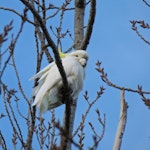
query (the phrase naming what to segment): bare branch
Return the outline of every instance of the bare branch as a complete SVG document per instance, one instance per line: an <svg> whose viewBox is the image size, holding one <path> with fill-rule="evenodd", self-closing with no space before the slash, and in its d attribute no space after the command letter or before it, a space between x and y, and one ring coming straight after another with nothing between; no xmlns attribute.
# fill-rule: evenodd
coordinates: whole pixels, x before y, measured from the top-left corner
<svg viewBox="0 0 150 150"><path fill-rule="evenodd" d="M88 45L92 34L93 28L94 23L96 14L96 0L90 0L91 5L90 8L90 12L88 21L85 35L81 45L81 49L87 50L86 49Z"/></svg>
<svg viewBox="0 0 150 150"><path fill-rule="evenodd" d="M72 98L70 96L70 92L69 88L68 83L65 72L63 68L62 63L60 57L58 53L58 49L49 34L45 24L43 21L43 20L36 10L34 8L28 1L24 0L20 0L22 3L30 9L34 16L37 20L38 21L41 28L49 45L52 49L56 60L56 64L61 75L64 87L65 94L64 95L65 100L66 104L66 115L65 120L66 118L65 125L65 129L67 133L68 136L70 134L69 130L70 132L70 103ZM67 141L66 142L67 144Z"/></svg>
<svg viewBox="0 0 150 150"><path fill-rule="evenodd" d="M94 143L92 147L91 145L91 148L88 149L92 150L96 150L98 146L98 145L102 139L104 135L105 131L106 119L105 113L104 115L104 119L102 120L101 118L99 109L96 109L96 112L98 116L98 121L100 125L102 128L102 129L101 133L98 132L94 129L94 125L90 122L89 123L90 126L92 131L93 131L94 135L93 136Z"/></svg>
<svg viewBox="0 0 150 150"><path fill-rule="evenodd" d="M150 110L150 99L145 97L145 96L142 90L142 86L138 85L138 88L139 94L142 98L143 103L144 101L145 106L147 106Z"/></svg>
<svg viewBox="0 0 150 150"><path fill-rule="evenodd" d="M83 39L84 31L83 33L84 19L85 2L85 0L76 0L75 3L75 8L74 29L74 39L75 49L79 49L82 41ZM76 107L76 98L75 100L70 97L68 103L66 103L64 122L64 130L68 132L65 134L69 135L67 137L71 138L72 136L72 132L74 123ZM61 139L61 145L62 149L66 150L70 150L71 148L71 142L67 140L69 139L67 138L62 136ZM72 101L72 105L71 103Z"/></svg>
<svg viewBox="0 0 150 150"><path fill-rule="evenodd" d="M23 147L25 147L25 142L24 144L22 133L19 125L15 114L13 108L12 109L11 98L12 96L17 97L15 96L15 92L12 88L12 90L8 90L7 87L8 86L3 85L3 89L4 93L3 98L4 102L4 106L8 117L12 128L13 130L13 131L17 137L20 141Z"/></svg>
<svg viewBox="0 0 150 150"><path fill-rule="evenodd" d="M75 49L79 49L81 48L81 44L83 40L84 36L84 18L85 4L85 0L75 0L75 11L74 26L74 39Z"/></svg>
<svg viewBox="0 0 150 150"><path fill-rule="evenodd" d="M45 35L45 37L49 45L52 49L56 60L56 64L58 68L61 75L64 87L67 97L68 97L69 93L69 89L67 80L66 75L61 62L60 56L59 56L57 48L54 42L50 36L46 27L41 17L31 4L28 1L24 0L19 0L26 6L27 6L36 18L39 23L40 26L42 30Z"/></svg>
<svg viewBox="0 0 150 150"><path fill-rule="evenodd" d="M145 0L143 0L144 3L149 7L150 7L150 4Z"/></svg>
<svg viewBox="0 0 150 150"><path fill-rule="evenodd" d="M136 24L139 24L142 28L146 29L144 28L149 29L150 29L150 25L145 23L144 21L130 21L130 22L132 25L132 30L136 32L136 33L143 41L149 45L150 45L150 41L146 40L143 36L144 35L139 34L141 33L139 32L137 27Z"/></svg>
<svg viewBox="0 0 150 150"><path fill-rule="evenodd" d="M13 119L15 124L16 124L16 130L14 130L15 132L14 131L15 134L19 139L22 144L23 147L25 147L25 144L23 138L22 132L19 124L16 116L13 108L11 102L8 102L9 108L10 108L10 112L9 113L11 112L12 116L11 118ZM15 126L15 125L14 124L14 126ZM16 133L17 133L17 134L16 135Z"/></svg>
<svg viewBox="0 0 150 150"><path fill-rule="evenodd" d="M68 101L65 106L67 107L65 107L64 120L63 125L64 129L63 130L65 131L65 135L62 131L61 136L62 134L61 139L61 144L62 150L70 150L71 146L71 143L69 139L71 138L72 134L74 119L74 113L73 115L72 111L75 112L75 110L74 110L76 107L76 100L73 100L72 97L69 97Z"/></svg>
<svg viewBox="0 0 150 150"><path fill-rule="evenodd" d="M2 132L0 130L0 146L5 150L7 150L6 142L4 137L3 136Z"/></svg>
<svg viewBox="0 0 150 150"><path fill-rule="evenodd" d="M142 99L145 105L150 109L150 99L144 98Z"/></svg>
<svg viewBox="0 0 150 150"><path fill-rule="evenodd" d="M79 149L82 150L84 145L84 139L85 139L84 126L86 125L82 124L81 124L79 129L80 133L78 133L79 141ZM84 119L84 115L82 115L82 119Z"/></svg>
<svg viewBox="0 0 150 150"><path fill-rule="evenodd" d="M20 78L16 65L14 55L14 51L16 43L23 29L24 23L25 22L22 22L19 30L18 33L11 46L10 45L10 50L12 54L12 61L13 65L16 75L17 80L18 82L18 86L21 93L24 98L29 106L30 106L30 105L29 101L24 92L21 84Z"/></svg>
<svg viewBox="0 0 150 150"><path fill-rule="evenodd" d="M120 116L117 130L115 139L114 143L113 150L120 150L123 137L123 136L125 129L127 117L127 113L128 105L124 98L124 90L121 90L120 106Z"/></svg>
<svg viewBox="0 0 150 150"><path fill-rule="evenodd" d="M104 68L101 68L101 66L102 62L97 61L96 66L97 66L96 70L101 74L101 78L107 85L115 88L121 90L123 90L136 93L140 94L139 91L139 89L135 90L137 89L126 88L128 87L122 87L115 84L109 80L107 74L104 70ZM148 91L140 91L144 94L150 94L150 92Z"/></svg>
<svg viewBox="0 0 150 150"><path fill-rule="evenodd" d="M23 20L28 22L29 23L33 25L35 25L33 22L23 15L17 12L16 10L8 8L2 7L0 7L1 10L9 11L16 14L18 16ZM25 7L24 11L26 9Z"/></svg>
<svg viewBox="0 0 150 150"><path fill-rule="evenodd" d="M45 19L47 20L56 16L61 9L60 8L55 11L57 12L55 12L50 16L49 16Z"/></svg>
<svg viewBox="0 0 150 150"><path fill-rule="evenodd" d="M92 107L98 100L104 92L104 88L102 87L100 87L100 89L97 93L96 97L91 103L89 100L88 93L89 92L85 91L84 97L86 101L88 104L88 108L87 108L85 113L82 115L82 119L79 125L75 131L74 132L72 136L73 138L76 134L77 136L77 134L80 129L80 127L84 125L85 123L85 121Z"/></svg>
<svg viewBox="0 0 150 150"><path fill-rule="evenodd" d="M75 142L72 137L68 137L65 130L63 130L65 129L61 127L59 123L55 123L55 127L61 131L59 132L63 133L61 134L65 136L64 137L68 138L66 139L69 140L69 142L73 144L75 147L79 148L79 147L78 143ZM67 150L71 150L69 149L68 149L66 147L62 147L60 145L60 150L65 150L65 149L64 148Z"/></svg>
<svg viewBox="0 0 150 150"><path fill-rule="evenodd" d="M12 26L13 22L12 20L9 24L4 27L3 31L4 32L0 34L0 47L1 47L3 43L7 40L7 37L9 33L12 29L13 27ZM6 68L8 64L8 63L10 60L12 54L10 53L4 64L3 68L1 69L1 68L0 66L0 68L1 70L0 69L0 81L1 83L1 79ZM0 49L0 65L1 66L1 63L2 55L5 53L2 54ZM7 51L9 49L8 47ZM12 41L11 42L12 44Z"/></svg>

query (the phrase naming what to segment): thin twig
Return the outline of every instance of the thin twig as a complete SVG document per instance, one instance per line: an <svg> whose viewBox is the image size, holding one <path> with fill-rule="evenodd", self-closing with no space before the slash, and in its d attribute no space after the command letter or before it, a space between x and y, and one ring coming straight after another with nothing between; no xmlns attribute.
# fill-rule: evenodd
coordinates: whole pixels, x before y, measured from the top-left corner
<svg viewBox="0 0 150 150"><path fill-rule="evenodd" d="M102 87L100 87L100 89L97 93L96 98L91 102L89 102L88 92L86 90L84 96L84 97L86 101L88 104L88 109L87 107L86 111L82 116L82 121L81 121L79 126L77 127L72 136L73 138L76 134L77 136L78 130L79 132L80 126L82 126L84 124L88 114L89 114L90 111L92 107L98 100L104 92L104 88Z"/></svg>
<svg viewBox="0 0 150 150"><path fill-rule="evenodd" d="M139 38L140 37L146 44L150 45L150 41L149 41L145 38L143 36L138 30L137 26L135 25L137 24L141 25L139 26L145 29L150 29L150 25L145 23L144 21L133 21L135 20L129 22L132 24L132 30L135 31Z"/></svg>
<svg viewBox="0 0 150 150"><path fill-rule="evenodd" d="M16 37L13 41L10 47L10 51L12 55L12 61L13 65L16 75L16 77L18 82L18 86L21 93L23 97L26 101L30 109L29 108L30 112L31 113L30 103L23 90L22 85L20 79L20 78L16 65L14 55L15 44L16 46L17 41L19 38L23 30L24 24L25 22L22 21L20 28L17 35L16 36Z"/></svg>
<svg viewBox="0 0 150 150"><path fill-rule="evenodd" d="M2 146L3 150L7 150L6 142L4 137L0 129L0 146Z"/></svg>
<svg viewBox="0 0 150 150"><path fill-rule="evenodd" d="M51 112L52 116L51 119L52 127L52 131L51 135L52 133L51 140L51 145L55 144L54 143L55 132L56 128L55 127L55 113L54 108Z"/></svg>
<svg viewBox="0 0 150 150"><path fill-rule="evenodd" d="M23 119L27 121L28 120L27 117L24 116L21 112L20 107L19 109L18 98L16 101L16 107L19 114Z"/></svg>
<svg viewBox="0 0 150 150"><path fill-rule="evenodd" d="M46 20L50 19L56 16L61 9L60 8L55 11L57 12L55 12L51 15L46 18Z"/></svg>
<svg viewBox="0 0 150 150"><path fill-rule="evenodd" d="M35 25L33 22L26 17L26 18L21 14L19 13L15 10L10 8L0 7L1 10L9 11L16 14L18 16L23 20L24 20L33 25Z"/></svg>
<svg viewBox="0 0 150 150"><path fill-rule="evenodd" d="M103 122L100 116L100 113L98 109L96 111L98 115L98 120L99 122L102 127L101 135L100 133L98 134L95 130L93 125L91 123L90 125L94 134L93 138L94 142L93 146L90 147L89 150L96 150L98 146L98 145L102 139L104 135L105 131L106 121L106 117L104 113L104 117Z"/></svg>
<svg viewBox="0 0 150 150"><path fill-rule="evenodd" d="M142 98L142 100L146 106L150 109L150 99L145 97L144 93L142 91L142 86L140 86L138 85L139 94Z"/></svg>
<svg viewBox="0 0 150 150"><path fill-rule="evenodd" d="M15 134L17 132L17 136L22 144L23 147L25 147L25 144L23 138L22 131L19 124L14 111L12 106L11 102L7 103L9 104L10 111L12 115L11 119L12 117L15 123L17 128ZM17 130L17 129L18 129L19 130Z"/></svg>
<svg viewBox="0 0 150 150"><path fill-rule="evenodd" d="M4 33L0 34L0 47L2 44L3 43L7 40L7 37L9 33L12 29L13 27L12 26L13 22L12 20L9 24L4 27L3 32ZM6 68L11 58L11 55L13 54L10 53L5 62L3 67L0 71L0 82L1 80L1 79ZM2 55L2 53L0 56L1 59ZM12 41L11 42L12 44Z"/></svg>
<svg viewBox="0 0 150 150"><path fill-rule="evenodd" d="M3 95L5 109L10 122L12 128L14 132L17 136L22 144L23 147L25 147L25 142L24 144L23 137L21 131L21 130L16 119L15 116L13 109L11 106L10 97L11 99L11 93L13 92L11 92L7 89L8 88L3 86L4 90L4 97ZM18 133L16 128L14 124L13 120L15 118L15 122L17 126L18 130L19 128L19 133ZM12 114L14 118L12 119L10 112L11 111ZM9 111L7 103L9 104L10 109L10 111Z"/></svg>
<svg viewBox="0 0 150 150"><path fill-rule="evenodd" d="M115 84L109 80L107 74L104 70L104 68L101 68L101 66L102 62L97 61L96 66L97 66L96 70L101 74L102 81L103 80L108 86L113 87L120 90L124 90L130 92L138 93L139 95L139 89L133 89L126 87L119 86ZM140 91L144 94L150 94L150 92L148 91Z"/></svg>

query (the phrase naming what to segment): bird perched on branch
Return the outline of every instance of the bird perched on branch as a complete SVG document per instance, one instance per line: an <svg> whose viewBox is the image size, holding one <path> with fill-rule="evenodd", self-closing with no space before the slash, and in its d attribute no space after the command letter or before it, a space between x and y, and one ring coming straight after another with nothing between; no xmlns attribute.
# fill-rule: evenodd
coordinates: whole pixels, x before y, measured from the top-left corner
<svg viewBox="0 0 150 150"><path fill-rule="evenodd" d="M30 79L34 80L37 79L39 83L33 90L33 96L35 96L35 97L33 105L39 107L39 113L41 114L46 112L46 111L56 107L62 105L64 101L63 99L63 95L62 91L63 85L62 79L59 71L55 62L52 62L42 70L36 74ZM67 53L62 53L59 49L59 54L62 60L62 64L64 68L68 82L68 84L71 90L71 95L74 100L77 99L79 93L82 88L83 84L83 81L85 77L85 67L87 63L88 57L87 53L83 50L77 50L71 53L65 54Z"/></svg>

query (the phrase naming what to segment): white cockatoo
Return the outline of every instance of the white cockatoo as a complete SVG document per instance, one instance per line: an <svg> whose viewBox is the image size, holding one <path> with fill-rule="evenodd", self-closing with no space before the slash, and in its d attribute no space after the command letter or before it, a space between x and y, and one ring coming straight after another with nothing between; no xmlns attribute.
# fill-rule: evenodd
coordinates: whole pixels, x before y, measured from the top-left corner
<svg viewBox="0 0 150 150"><path fill-rule="evenodd" d="M31 78L33 80L38 79L39 84L34 88L33 92L33 96L35 96L35 99L33 105L39 107L39 112L40 114L44 113L48 110L56 107L62 104L63 104L64 99L63 101L62 91L63 85L62 79L56 64L55 62L52 62L42 70L35 75ZM64 68L68 82L69 86L71 89L71 95L73 99L77 99L79 93L82 88L83 84L83 81L85 77L85 67L87 63L88 58L88 54L83 50L77 50L71 53L66 54L61 52L59 49L59 54L62 60L62 64Z"/></svg>

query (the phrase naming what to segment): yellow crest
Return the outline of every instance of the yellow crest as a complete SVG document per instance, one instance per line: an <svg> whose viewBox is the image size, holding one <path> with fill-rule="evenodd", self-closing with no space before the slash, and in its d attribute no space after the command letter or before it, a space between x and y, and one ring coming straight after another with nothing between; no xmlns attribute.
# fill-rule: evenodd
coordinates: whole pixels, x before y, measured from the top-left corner
<svg viewBox="0 0 150 150"><path fill-rule="evenodd" d="M58 50L60 58L64 58L68 55L67 54L62 52L60 48L58 48Z"/></svg>

